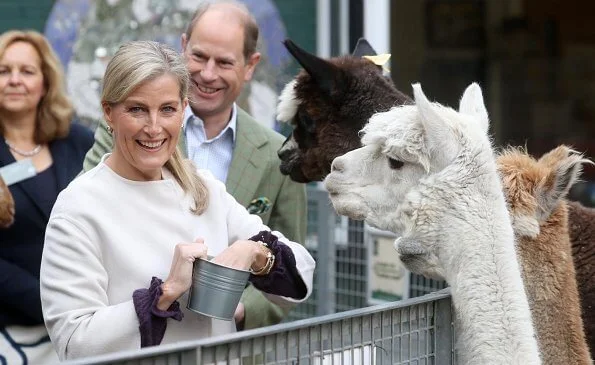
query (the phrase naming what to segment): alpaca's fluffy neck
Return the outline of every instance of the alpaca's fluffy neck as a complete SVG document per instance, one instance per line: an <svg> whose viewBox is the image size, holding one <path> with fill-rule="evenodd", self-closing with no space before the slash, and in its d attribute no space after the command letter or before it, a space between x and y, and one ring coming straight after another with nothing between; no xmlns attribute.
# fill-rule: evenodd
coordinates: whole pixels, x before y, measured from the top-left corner
<svg viewBox="0 0 595 365"><path fill-rule="evenodd" d="M520 272L511 241L513 236L510 232L500 231L501 236L492 237L473 235L465 236L464 243L468 250L460 251L447 259L442 261L446 267L446 279L451 286L453 302L456 309L457 321L457 336L459 340L462 363L476 364L539 364L539 357L527 299L521 279ZM495 230L496 236L500 230Z"/></svg>
<svg viewBox="0 0 595 365"><path fill-rule="evenodd" d="M514 248L514 236L492 153L478 151L467 158L461 156L449 167L423 181L399 210L397 219L404 227L403 235L423 243L425 247L433 247L451 287L458 322L457 333L462 363L477 364L539 364L539 357L528 305Z"/></svg>
<svg viewBox="0 0 595 365"><path fill-rule="evenodd" d="M518 237L517 248L525 283L532 283L526 289L534 321L535 329L545 364L592 364L583 328L578 290L568 230L568 216L566 202L562 202L550 215L546 221L540 224L540 233L536 238Z"/></svg>

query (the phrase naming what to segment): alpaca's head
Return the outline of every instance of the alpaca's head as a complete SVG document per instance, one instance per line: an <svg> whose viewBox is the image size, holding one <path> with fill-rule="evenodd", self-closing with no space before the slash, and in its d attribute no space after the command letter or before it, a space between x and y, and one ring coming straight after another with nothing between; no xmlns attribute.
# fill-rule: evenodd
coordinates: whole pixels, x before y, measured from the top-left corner
<svg viewBox="0 0 595 365"><path fill-rule="evenodd" d="M392 222L387 220L387 215L394 212L406 199L406 195L420 193L415 190L422 179L430 179L439 174L456 161L473 161L477 159L477 151L491 151L491 145L487 135L488 119L480 87L476 84L469 85L461 99L459 112L436 103L431 103L424 94L419 84L414 84L415 104L396 107L387 112L375 114L363 130L362 147L335 159L332 165L332 171L324 181L335 209L339 214L346 215L354 219L363 220L381 229L395 230ZM463 174L468 172L453 169L447 173Z"/></svg>
<svg viewBox="0 0 595 365"><path fill-rule="evenodd" d="M13 198L7 186L2 178L0 176L0 228L6 228L10 226L14 221L15 207Z"/></svg>
<svg viewBox="0 0 595 365"><path fill-rule="evenodd" d="M498 168L501 175L504 190L513 224L515 234L519 237L536 238L540 232L540 227L560 205L565 198L570 188L579 178L583 163L591 163L580 154L566 146L562 145L545 154L538 161L521 149L509 148L503 151L497 159Z"/></svg>
<svg viewBox="0 0 595 365"><path fill-rule="evenodd" d="M406 96L399 92L388 78L383 75L382 68L361 56L376 54L365 40L359 40L353 55L333 58L325 60L308 53L287 39L284 44L304 69L287 85L280 96L277 111L277 120L288 123L293 127L293 131L278 152L281 172L297 182L321 181L330 171L330 167L334 158L361 146L360 138L358 133L366 122L375 112L384 111L395 105L400 105L410 100Z"/></svg>

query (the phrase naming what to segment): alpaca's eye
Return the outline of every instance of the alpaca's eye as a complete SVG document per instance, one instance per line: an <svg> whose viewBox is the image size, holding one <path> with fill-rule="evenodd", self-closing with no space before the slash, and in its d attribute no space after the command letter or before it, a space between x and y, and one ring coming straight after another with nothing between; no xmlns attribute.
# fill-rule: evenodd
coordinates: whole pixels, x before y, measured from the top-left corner
<svg viewBox="0 0 595 365"><path fill-rule="evenodd" d="M389 165L391 169L399 169L403 167L404 163L403 161L400 161L389 157L388 159Z"/></svg>

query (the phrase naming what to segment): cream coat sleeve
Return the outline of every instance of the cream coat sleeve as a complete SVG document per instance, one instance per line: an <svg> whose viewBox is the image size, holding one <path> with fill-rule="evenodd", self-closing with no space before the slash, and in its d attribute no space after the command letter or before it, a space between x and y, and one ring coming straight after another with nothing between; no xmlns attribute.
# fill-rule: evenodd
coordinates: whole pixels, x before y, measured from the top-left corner
<svg viewBox="0 0 595 365"><path fill-rule="evenodd" d="M60 359L64 360L133 348L140 348L139 324L132 300L114 305L109 304L107 296L108 276L103 267L99 249L93 245L82 229L73 221L65 217L55 217L48 223L40 273L41 299L45 322L51 339Z"/></svg>
<svg viewBox="0 0 595 365"><path fill-rule="evenodd" d="M225 187L219 183L219 188L222 189L221 194L221 200L225 202L228 206L227 215L227 224L230 244L239 239L246 239L254 235L263 230L270 231L270 228L263 224L262 220L256 215L249 214L245 208L241 205L229 194L225 191ZM307 293L305 297L300 299L285 297L264 293L268 300L282 307L293 306L297 303L303 302L311 295L313 286L313 275L315 267L315 262L313 258L303 245L293 242L288 239L280 232L276 231L271 232L277 236L280 242L290 247L295 257L297 269L300 275L307 288Z"/></svg>

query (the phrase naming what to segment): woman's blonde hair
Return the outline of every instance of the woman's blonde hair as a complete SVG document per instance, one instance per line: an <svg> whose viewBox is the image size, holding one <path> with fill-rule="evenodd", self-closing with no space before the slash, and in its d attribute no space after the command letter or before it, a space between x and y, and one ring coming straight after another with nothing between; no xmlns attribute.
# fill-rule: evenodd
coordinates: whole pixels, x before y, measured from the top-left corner
<svg viewBox="0 0 595 365"><path fill-rule="evenodd" d="M62 65L48 41L43 35L35 31L31 30L25 31L15 30L13 31L8 31L0 35L0 58L2 57L9 46L16 42L24 42L33 46L39 54L41 61L41 67L46 93L41 99L38 106L34 139L36 143L48 143L58 138L62 138L68 135L72 118L74 113L73 107L67 95L65 85L65 80ZM4 133L3 126L0 122L0 133Z"/></svg>
<svg viewBox="0 0 595 365"><path fill-rule="evenodd" d="M101 99L102 104L114 105L123 101L136 89L144 83L164 75L172 75L177 80L179 87L179 96L181 101L187 98L190 79L185 65L179 54L173 49L166 45L151 41L134 41L125 44L120 47L108 64L104 75ZM164 166L172 173L185 192L191 194L195 203L191 211L199 216L208 207L208 191L204 182L197 173L196 169L190 161L183 158L180 150L178 146Z"/></svg>

